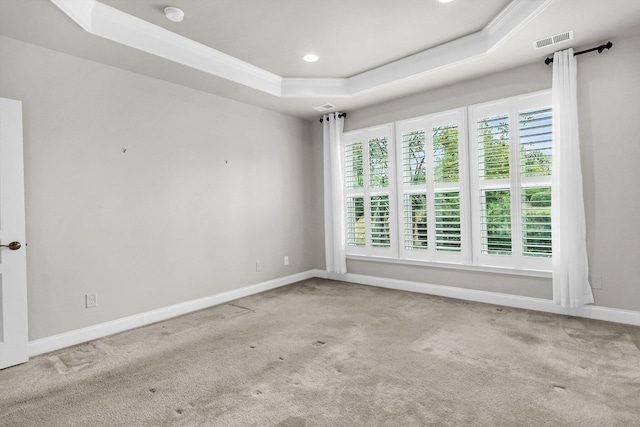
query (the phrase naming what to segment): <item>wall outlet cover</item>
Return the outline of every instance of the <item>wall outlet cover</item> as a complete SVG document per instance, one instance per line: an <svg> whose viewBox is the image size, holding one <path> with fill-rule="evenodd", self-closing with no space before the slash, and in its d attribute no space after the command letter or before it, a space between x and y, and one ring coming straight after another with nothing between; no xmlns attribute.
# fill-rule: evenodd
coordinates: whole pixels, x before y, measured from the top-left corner
<svg viewBox="0 0 640 427"><path fill-rule="evenodd" d="M591 283L592 289L602 290L603 288L603 283L602 276L593 275L591 279Z"/></svg>
<svg viewBox="0 0 640 427"><path fill-rule="evenodd" d="M93 293L95 294L86 294L85 299L86 297L86 308L90 308L97 307L97 294Z"/></svg>

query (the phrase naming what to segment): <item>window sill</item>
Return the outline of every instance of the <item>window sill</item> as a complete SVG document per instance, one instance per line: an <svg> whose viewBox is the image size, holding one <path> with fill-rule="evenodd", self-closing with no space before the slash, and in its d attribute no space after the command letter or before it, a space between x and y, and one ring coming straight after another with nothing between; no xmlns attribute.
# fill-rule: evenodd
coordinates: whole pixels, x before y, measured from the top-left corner
<svg viewBox="0 0 640 427"><path fill-rule="evenodd" d="M371 256L353 255L347 255L347 260L405 265L434 268L470 271L483 273L502 274L520 276L548 278L552 278L552 272L550 271L510 268L504 267L483 266L463 264L439 262L433 262L417 260L412 260L391 258Z"/></svg>

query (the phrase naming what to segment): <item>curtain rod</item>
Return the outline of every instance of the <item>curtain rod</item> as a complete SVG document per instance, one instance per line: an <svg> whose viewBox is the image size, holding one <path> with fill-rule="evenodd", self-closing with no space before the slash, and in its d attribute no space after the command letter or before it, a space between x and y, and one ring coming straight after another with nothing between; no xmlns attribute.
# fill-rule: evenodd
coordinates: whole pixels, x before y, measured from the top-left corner
<svg viewBox="0 0 640 427"><path fill-rule="evenodd" d="M347 113L345 112L338 114L338 118L341 118L346 117ZM320 118L319 121L321 123L325 120L322 118Z"/></svg>
<svg viewBox="0 0 640 427"><path fill-rule="evenodd" d="M608 42L608 43L600 45L600 46L589 49L574 53L574 57L575 56L594 51L598 50L598 53L602 53L605 49L609 50L613 45L611 41ZM548 65L553 62L553 57L547 57L545 60L545 64Z"/></svg>

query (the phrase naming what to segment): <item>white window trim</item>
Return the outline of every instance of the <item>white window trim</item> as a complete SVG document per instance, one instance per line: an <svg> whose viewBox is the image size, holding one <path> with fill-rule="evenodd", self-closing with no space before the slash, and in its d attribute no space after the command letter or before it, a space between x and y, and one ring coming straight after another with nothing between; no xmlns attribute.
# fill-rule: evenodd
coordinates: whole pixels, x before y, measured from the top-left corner
<svg viewBox="0 0 640 427"><path fill-rule="evenodd" d="M362 142L363 160L363 187L356 189L345 188L345 204L348 197L359 196L364 197L365 215L365 246L349 246L347 241L346 253L356 255L397 258L397 247L396 218L393 214L396 210L395 184L396 178L395 163L393 123L382 125L355 131L347 132L343 134L341 150L344 156L346 146L358 142ZM390 248L371 247L371 197L378 195L389 195L390 229ZM388 164L389 172L387 188L370 188L369 181L368 142L372 139L386 136L388 143Z"/></svg>
<svg viewBox="0 0 640 427"><path fill-rule="evenodd" d="M397 221L398 247L399 259L432 262L459 263L469 264L470 258L470 242L468 238L469 222L467 205L468 201L467 152L467 120L466 107L403 121L395 122L396 134L395 142L397 179L396 198L397 208L396 215ZM404 220L404 203L399 202L404 199L405 192L415 191L422 194L419 186L406 186L403 181L403 142L402 135L409 132L423 130L425 134L425 151L427 167L427 181L423 188L427 198L427 233L430 243L427 249L421 250L406 249L404 242L405 227ZM436 251L435 236L435 199L434 194L448 188L459 192L460 204L461 235L462 239L461 252L455 253L440 252ZM453 123L458 124L458 145L459 179L457 185L438 184L434 183L433 172L433 152L432 148L433 140L432 129L437 126L448 125Z"/></svg>
<svg viewBox="0 0 640 427"><path fill-rule="evenodd" d="M547 278L552 278L552 271L520 268L488 266L473 264L469 264L453 263L437 261L428 261L409 259L382 257L355 255L347 255L347 260L363 262L370 262L391 264L398 265L405 265L449 270L472 271L495 274Z"/></svg>
<svg viewBox="0 0 640 427"><path fill-rule="evenodd" d="M372 248L367 240L364 247L347 246L347 259L352 260L427 267L547 278L551 278L551 258L541 258L522 256L485 255L480 253L480 210L471 206L479 206L480 187L477 172L477 155L473 148L476 138L476 125L478 117L488 117L480 112L493 110L509 114L510 152L510 167L512 172L508 181L509 188L517 188L518 201L522 189L519 168L520 156L518 112L544 105L551 105L551 90L545 90L488 102L344 133L342 153L347 144L361 140L364 146L372 137L388 136L389 160L389 189L391 248ZM432 245L422 254L415 253L420 251L404 250L403 197L404 190L402 172L402 133L414 130L425 129L425 137L431 139L428 125L444 121L457 115L460 119L459 126L459 180L461 211L462 251L454 255L445 253L435 254ZM511 230L513 248L522 249L522 235L519 222L512 219L521 217L521 203L511 202L512 225L519 224ZM527 187L551 186L551 176L542 178L536 177L526 177ZM364 194L366 207L370 202L371 193L368 188L368 163L363 160L364 179L367 184L358 194ZM482 188L499 187L505 180L493 180ZM369 211L365 210L368 237L370 236ZM346 189L345 196L356 194L353 190ZM499 109L502 104L508 108Z"/></svg>
<svg viewBox="0 0 640 427"><path fill-rule="evenodd" d="M522 211L521 200L522 180L520 172L520 153L519 112L545 105L551 105L551 90L543 91L475 105L468 107L471 124L477 124L478 120L485 117L507 113L509 117L510 178L482 181L478 179L470 179L471 191L471 203L478 209L471 208L472 220L473 260L472 264L482 266L490 266L508 268L551 271L551 258L541 258L522 256ZM512 256L498 255L482 254L480 249L481 241L480 189L509 189L511 196L511 238ZM469 137L470 176L478 177L478 153L474 147L477 142L476 130L469 128ZM547 177L526 177L527 187L544 186L551 186L551 175Z"/></svg>

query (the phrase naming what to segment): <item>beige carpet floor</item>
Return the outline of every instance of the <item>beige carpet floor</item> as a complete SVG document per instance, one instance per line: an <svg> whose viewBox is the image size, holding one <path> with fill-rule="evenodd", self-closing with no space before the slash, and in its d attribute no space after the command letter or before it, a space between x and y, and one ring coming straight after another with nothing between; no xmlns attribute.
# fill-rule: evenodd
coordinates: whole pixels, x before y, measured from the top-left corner
<svg viewBox="0 0 640 427"><path fill-rule="evenodd" d="M0 371L0 426L428 426L640 426L640 328L318 279L312 279L184 316L36 357L26 364Z"/></svg>

